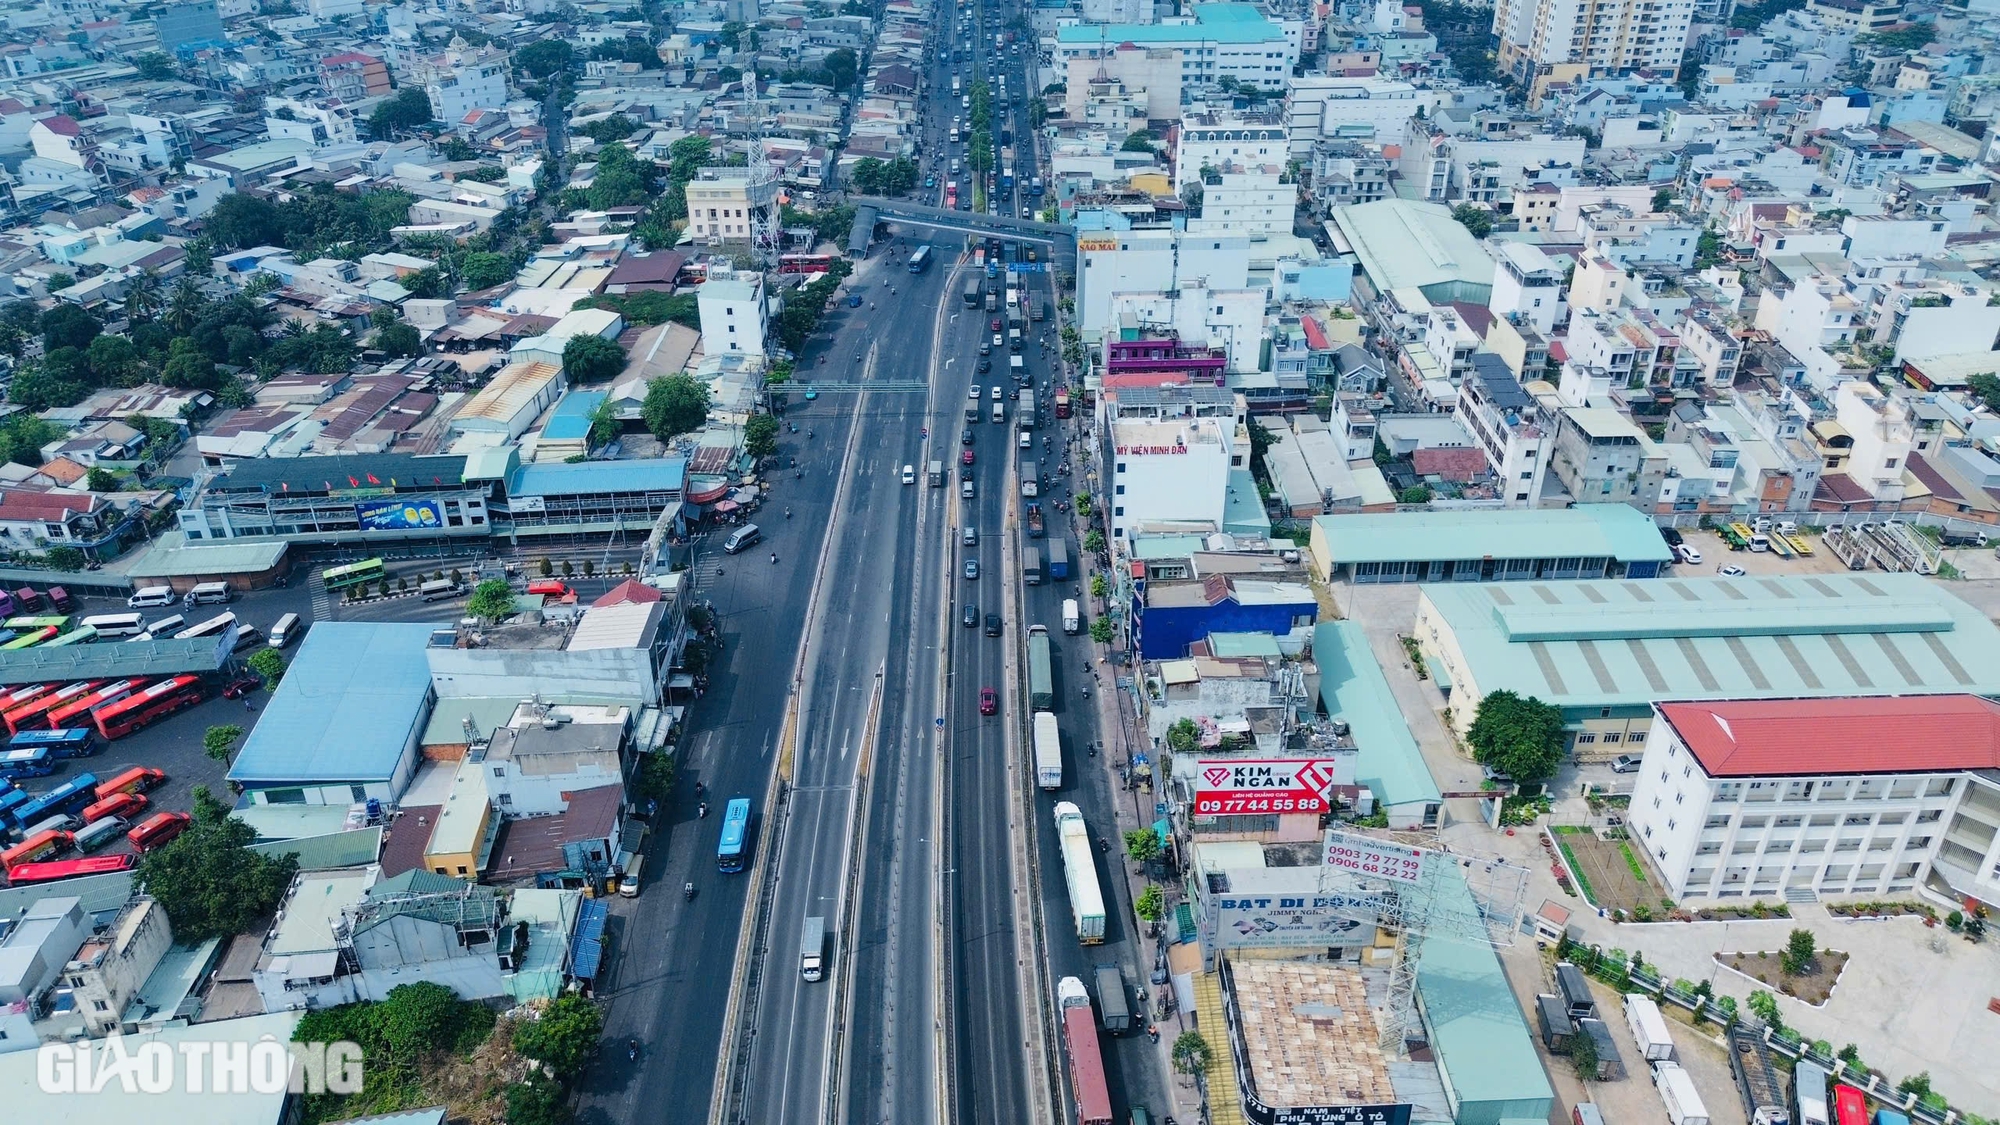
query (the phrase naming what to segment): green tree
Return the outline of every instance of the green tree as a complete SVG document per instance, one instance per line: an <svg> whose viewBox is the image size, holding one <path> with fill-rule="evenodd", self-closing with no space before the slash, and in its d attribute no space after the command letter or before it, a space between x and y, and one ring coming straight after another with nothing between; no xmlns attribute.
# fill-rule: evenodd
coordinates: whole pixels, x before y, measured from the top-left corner
<svg viewBox="0 0 2000 1125"><path fill-rule="evenodd" d="M776 416L766 414L760 414L751 418L745 425L744 446L747 453L754 457L760 458L772 456L777 451L779 427Z"/></svg>
<svg viewBox="0 0 2000 1125"><path fill-rule="evenodd" d="M1788 975L1799 975L1808 971L1817 952L1816 939L1812 931L1804 928L1795 928L1790 931L1786 949L1781 958L1781 970Z"/></svg>
<svg viewBox="0 0 2000 1125"><path fill-rule="evenodd" d="M602 1013L591 1000L570 992L548 1003L537 1019L522 1022L516 1026L512 1045L520 1054L548 1066L559 1080L567 1080L580 1073L594 1052L602 1029Z"/></svg>
<svg viewBox="0 0 2000 1125"><path fill-rule="evenodd" d="M1972 392L1991 410L2000 412L2000 377L1987 373L1981 373L1970 376L1969 385Z"/></svg>
<svg viewBox="0 0 2000 1125"><path fill-rule="evenodd" d="M1765 989L1756 989L1750 993L1745 1003L1753 1015L1775 1031L1781 1030L1784 1026L1779 1005L1772 993Z"/></svg>
<svg viewBox="0 0 2000 1125"><path fill-rule="evenodd" d="M204 236L220 246L230 248L243 248L282 243L284 232L283 220L276 204L265 198L232 192L221 197L203 220Z"/></svg>
<svg viewBox="0 0 2000 1125"><path fill-rule="evenodd" d="M596 335L582 334L570 338L565 344L562 355L564 369L571 382L581 384L604 382L616 378L625 368L627 357L623 349L614 341Z"/></svg>
<svg viewBox="0 0 2000 1125"><path fill-rule="evenodd" d="M421 355L424 351L420 335L416 328L406 322L398 321L378 330L374 340L374 346L388 355L399 357Z"/></svg>
<svg viewBox="0 0 2000 1125"><path fill-rule="evenodd" d="M608 395L591 411L588 441L591 447L601 447L610 443L618 437L621 427L621 421L616 403Z"/></svg>
<svg viewBox="0 0 2000 1125"><path fill-rule="evenodd" d="M1104 550L1106 542L1102 531L1093 527L1084 534L1084 549L1094 554Z"/></svg>
<svg viewBox="0 0 2000 1125"><path fill-rule="evenodd" d="M137 348L126 335L100 335L93 339L85 350L85 360L93 381L100 386L122 386L136 382L143 372L144 362Z"/></svg>
<svg viewBox="0 0 2000 1125"><path fill-rule="evenodd" d="M550 38L537 41L514 52L513 59L517 70L535 79L545 80L560 72L569 70L574 63L574 51L567 41L557 38Z"/></svg>
<svg viewBox="0 0 2000 1125"><path fill-rule="evenodd" d="M1650 209L1654 212L1662 212L1668 209L1672 204L1674 197L1672 190L1664 187L1657 190L1652 197Z"/></svg>
<svg viewBox="0 0 2000 1125"><path fill-rule="evenodd" d="M507 580L495 578L480 582L468 600L466 608L467 615L491 622L496 622L512 613L515 605L515 595Z"/></svg>
<svg viewBox="0 0 2000 1125"><path fill-rule="evenodd" d="M505 1119L508 1125L569 1125L573 1117L560 1085L540 1074L531 1074L525 1081L508 1084L505 1088Z"/></svg>
<svg viewBox="0 0 2000 1125"><path fill-rule="evenodd" d="M1452 218L1460 223L1476 238L1484 238L1491 233L1493 226L1492 212L1473 203L1464 203L1453 209Z"/></svg>
<svg viewBox="0 0 2000 1125"><path fill-rule="evenodd" d="M1587 1081L1598 1079L1600 1062L1595 1040L1591 1035L1579 1032L1569 1039L1569 1056L1570 1062L1578 1078Z"/></svg>
<svg viewBox="0 0 2000 1125"><path fill-rule="evenodd" d="M459 264L460 278L470 290L479 290L496 287L512 280L517 272L515 262L506 255L488 252L475 252L466 255Z"/></svg>
<svg viewBox="0 0 2000 1125"><path fill-rule="evenodd" d="M1467 736L1476 760L1523 783L1538 782L1554 775L1564 748L1563 720L1560 708L1532 697L1524 697L1503 688L1487 694L1481 701Z"/></svg>
<svg viewBox="0 0 2000 1125"><path fill-rule="evenodd" d="M133 62L141 78L154 81L171 79L178 76L178 68L172 58L158 51L154 51L140 55Z"/></svg>
<svg viewBox="0 0 2000 1125"><path fill-rule="evenodd" d="M1172 1066L1177 1072L1190 1077L1206 1071L1212 1056L1212 1049L1201 1032L1190 1030L1183 1033L1174 1040L1171 1051Z"/></svg>
<svg viewBox="0 0 2000 1125"><path fill-rule="evenodd" d="M1428 486L1416 485L1399 491L1397 499L1399 503L1409 505L1421 505L1428 504L1433 498L1433 492Z"/></svg>
<svg viewBox="0 0 2000 1125"><path fill-rule="evenodd" d="M432 266L401 276L397 281L404 289L418 299L437 299L449 296L452 290L451 281L439 267Z"/></svg>
<svg viewBox="0 0 2000 1125"><path fill-rule="evenodd" d="M86 479L86 488L93 492L113 492L118 491L120 484L118 477L102 467L92 466L89 470Z"/></svg>
<svg viewBox="0 0 2000 1125"><path fill-rule="evenodd" d="M708 389L692 376L685 373L678 373L650 381L641 410L642 417L648 430L663 441L669 441L677 435L694 431L706 422L709 403Z"/></svg>
<svg viewBox="0 0 2000 1125"><path fill-rule="evenodd" d="M209 726L204 734L203 744L205 754L212 759L226 763L245 732L242 726L231 724Z"/></svg>
<svg viewBox="0 0 2000 1125"><path fill-rule="evenodd" d="M298 868L295 854L274 859L247 849L255 834L245 822L232 816L228 807L213 797L204 785L194 788L192 820L187 829L167 845L144 854L137 869L137 881L164 907L177 939L190 943L242 933L274 910Z"/></svg>
<svg viewBox="0 0 2000 1125"><path fill-rule="evenodd" d="M1151 134L1143 129L1127 135L1121 146L1121 151L1130 152L1142 152L1150 154L1156 153L1155 146Z"/></svg>
<svg viewBox="0 0 2000 1125"><path fill-rule="evenodd" d="M1151 923L1159 922L1165 913L1165 897L1160 887L1149 883L1134 901L1134 912L1141 920Z"/></svg>
<svg viewBox="0 0 2000 1125"><path fill-rule="evenodd" d="M245 661L250 671L261 678L267 691L275 689L286 671L286 662L283 656L278 650L266 647L257 650Z"/></svg>
<svg viewBox="0 0 2000 1125"><path fill-rule="evenodd" d="M853 83L858 72L858 58L854 50L847 48L839 48L830 52L822 65L829 84L837 91L849 88Z"/></svg>
<svg viewBox="0 0 2000 1125"><path fill-rule="evenodd" d="M76 277L68 272L59 271L51 274L46 284L46 288L49 293L56 293L73 287L76 283Z"/></svg>
<svg viewBox="0 0 2000 1125"><path fill-rule="evenodd" d="M662 802L666 801L672 793L676 768L675 758L670 754L656 751L645 755L639 773L639 790L642 795ZM705 652L699 644L690 644L686 650L690 658L695 654ZM688 664L689 671L699 673L691 658Z"/></svg>
<svg viewBox="0 0 2000 1125"><path fill-rule="evenodd" d="M428 981L397 985L370 1013L383 1047L398 1061L414 1062L455 1041L462 1018L463 1003L448 986Z"/></svg>
<svg viewBox="0 0 2000 1125"><path fill-rule="evenodd" d="M222 380L214 362L200 351L192 339L181 337L173 340L166 362L161 371L161 381L172 388L215 390L221 386Z"/></svg>
<svg viewBox="0 0 2000 1125"><path fill-rule="evenodd" d="M1192 754L1198 749L1200 730L1197 724L1191 719L1183 718L1171 725L1166 732L1165 741L1170 751L1177 754Z"/></svg>
<svg viewBox="0 0 2000 1125"><path fill-rule="evenodd" d="M1090 621L1089 634L1094 642L1101 644L1109 644L1115 639L1115 630L1110 618L1099 616Z"/></svg>
<svg viewBox="0 0 2000 1125"><path fill-rule="evenodd" d="M102 327L97 319L81 307L66 303L58 303L40 316L40 328L46 353L65 347L85 350L101 333Z"/></svg>
<svg viewBox="0 0 2000 1125"><path fill-rule="evenodd" d="M433 120L431 105L424 89L409 86L379 103L370 114L368 125L372 137L377 140L393 139L394 134L414 129L429 123Z"/></svg>
<svg viewBox="0 0 2000 1125"><path fill-rule="evenodd" d="M63 545L48 548L43 554L43 561L51 569L64 572L77 572L83 570L88 560L83 551L73 546Z"/></svg>
<svg viewBox="0 0 2000 1125"><path fill-rule="evenodd" d="M1126 855L1136 862L1145 863L1158 859L1164 850L1157 832L1150 828L1130 831L1123 834Z"/></svg>
<svg viewBox="0 0 2000 1125"><path fill-rule="evenodd" d="M454 134L448 134L437 141L439 155L447 161L456 162L470 161L477 158L477 154L470 144L461 137Z"/></svg>
<svg viewBox="0 0 2000 1125"><path fill-rule="evenodd" d="M1855 47L1875 48L1885 52L1905 52L1918 50L1931 44L1935 38L1935 25L1927 21L1913 23L1890 30L1865 34L1855 37Z"/></svg>
<svg viewBox="0 0 2000 1125"><path fill-rule="evenodd" d="M851 177L854 189L858 192L869 195L879 195L883 193L886 163L876 157L865 157L857 161L851 172Z"/></svg>

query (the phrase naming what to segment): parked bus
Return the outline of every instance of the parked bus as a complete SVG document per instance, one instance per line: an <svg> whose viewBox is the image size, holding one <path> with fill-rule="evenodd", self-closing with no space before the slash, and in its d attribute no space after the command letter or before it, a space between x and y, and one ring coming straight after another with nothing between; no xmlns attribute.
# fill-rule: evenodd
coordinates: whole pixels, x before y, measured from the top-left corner
<svg viewBox="0 0 2000 1125"><path fill-rule="evenodd" d="M236 621L236 615L232 612L226 612L173 634L175 639L192 639L220 634Z"/></svg>
<svg viewBox="0 0 2000 1125"><path fill-rule="evenodd" d="M54 690L59 684L48 682L22 685L0 694L0 716Z"/></svg>
<svg viewBox="0 0 2000 1125"><path fill-rule="evenodd" d="M59 635L47 643L46 647L52 648L78 644L90 643L97 639L99 635L97 631L93 626L83 625L75 629Z"/></svg>
<svg viewBox="0 0 2000 1125"><path fill-rule="evenodd" d="M48 747L25 747L16 749L0 750L0 777L13 778L43 777L54 773L61 767Z"/></svg>
<svg viewBox="0 0 2000 1125"><path fill-rule="evenodd" d="M114 817L129 820L145 812L150 803L147 797L131 792L116 792L85 807L78 815L88 824Z"/></svg>
<svg viewBox="0 0 2000 1125"><path fill-rule="evenodd" d="M156 681L145 678L126 678L110 682L50 710L44 717L43 725L52 730L67 728L77 723L88 722L89 713L99 707L116 702Z"/></svg>
<svg viewBox="0 0 2000 1125"><path fill-rule="evenodd" d="M70 618L65 615L53 615L49 616L28 616L8 618L5 622L5 627L20 632L43 628L52 626L60 630L68 624Z"/></svg>
<svg viewBox="0 0 2000 1125"><path fill-rule="evenodd" d="M796 253L780 255L779 271L780 275L805 275L827 273L832 269L834 255Z"/></svg>
<svg viewBox="0 0 2000 1125"><path fill-rule="evenodd" d="M134 635L147 630L143 616L138 613L118 613L84 617L78 627L93 629L96 636L108 638Z"/></svg>
<svg viewBox="0 0 2000 1125"><path fill-rule="evenodd" d="M9 749L47 747L57 759L85 758L95 752L96 744L94 732L86 727L70 727L47 730L28 730L12 736L8 743Z"/></svg>
<svg viewBox="0 0 2000 1125"><path fill-rule="evenodd" d="M17 827L36 824L52 816L74 813L95 800L95 788L97 780L94 774L85 772L11 810L7 815Z"/></svg>
<svg viewBox="0 0 2000 1125"><path fill-rule="evenodd" d="M932 259L932 249L928 244L920 247L909 257L908 271L913 274L919 274L925 272L930 266Z"/></svg>
<svg viewBox="0 0 2000 1125"><path fill-rule="evenodd" d="M26 863L8 868L7 875L10 886L21 886L52 882L76 877L129 871L137 865L138 857L136 853L125 852L111 855L70 860Z"/></svg>
<svg viewBox="0 0 2000 1125"><path fill-rule="evenodd" d="M32 862L69 849L73 846L74 836L68 831L46 830L30 836L21 843L0 853L0 866L11 870L19 865Z"/></svg>
<svg viewBox="0 0 2000 1125"><path fill-rule="evenodd" d="M75 833L75 846L79 852L87 854L120 838L129 826L129 820L116 816L97 819ZM145 798L136 798L143 803Z"/></svg>
<svg viewBox="0 0 2000 1125"><path fill-rule="evenodd" d="M751 812L751 802L745 798L733 798L726 805L718 851L718 869L723 872L739 872L743 870L748 846L748 831Z"/></svg>
<svg viewBox="0 0 2000 1125"><path fill-rule="evenodd" d="M0 646L0 651L11 651L29 648L53 639L60 633L55 627L44 627L39 629L29 631L20 635Z"/></svg>
<svg viewBox="0 0 2000 1125"><path fill-rule="evenodd" d="M205 696L199 677L184 674L170 678L93 712L91 718L101 736L107 740L115 740L165 717L198 704Z"/></svg>
<svg viewBox="0 0 2000 1125"><path fill-rule="evenodd" d="M120 793L142 793L168 780L165 773L150 766L133 766L132 768L115 774L92 790L100 801Z"/></svg>
<svg viewBox="0 0 2000 1125"><path fill-rule="evenodd" d="M41 694L0 714L0 723L4 723L9 735L17 734L27 729L46 729L48 724L42 719L48 711L78 697L99 685L103 681L78 681Z"/></svg>
<svg viewBox="0 0 2000 1125"><path fill-rule="evenodd" d="M190 814L175 812L159 812L128 832L127 837L138 852L145 852L164 845L179 835L191 821Z"/></svg>
<svg viewBox="0 0 2000 1125"><path fill-rule="evenodd" d="M377 581L386 576L384 560L375 558L327 569L322 572L322 578L328 590L338 590L353 586Z"/></svg>

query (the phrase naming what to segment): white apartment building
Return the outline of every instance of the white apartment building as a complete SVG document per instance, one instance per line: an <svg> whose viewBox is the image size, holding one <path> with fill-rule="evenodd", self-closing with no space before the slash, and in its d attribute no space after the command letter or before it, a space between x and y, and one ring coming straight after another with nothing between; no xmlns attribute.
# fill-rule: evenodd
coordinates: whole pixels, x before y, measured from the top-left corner
<svg viewBox="0 0 2000 1125"><path fill-rule="evenodd" d="M1871 383L1850 381L1840 384L1835 394L1836 420L1853 440L1843 472L1878 501L1899 501L1904 497L1906 465L1917 440L1907 401L1887 395Z"/></svg>
<svg viewBox="0 0 2000 1125"><path fill-rule="evenodd" d="M762 274L750 273L720 277L712 276L698 291L698 304L704 353L709 356L732 354L759 356L766 354L767 316Z"/></svg>
<svg viewBox="0 0 2000 1125"><path fill-rule="evenodd" d="M1153 22L1153 6L1150 0L1083 0L1081 11L1083 20L1088 23L1105 24L1149 24Z"/></svg>
<svg viewBox="0 0 2000 1125"><path fill-rule="evenodd" d="M1261 286L1224 290L1212 289L1198 280L1188 280L1172 291L1141 290L1116 293L1112 298L1111 323L1174 333L1183 341L1224 347L1227 357L1227 372L1256 372L1261 358L1269 290Z"/></svg>
<svg viewBox="0 0 2000 1125"><path fill-rule="evenodd" d="M1420 110L1428 113L1438 105L1438 94L1405 82L1385 78L1309 75L1294 79L1288 98L1286 124L1292 156L1304 158L1320 138L1372 139L1390 143L1404 134L1406 122Z"/></svg>
<svg viewBox="0 0 2000 1125"><path fill-rule="evenodd" d="M1182 69L1178 50L1164 47L1144 48L1129 44L1106 44L1101 51L1068 59L1064 66L1067 89L1064 106L1066 115L1071 121L1086 121L1093 98L1100 103L1110 100L1138 102L1147 120L1172 120L1182 111Z"/></svg>
<svg viewBox="0 0 2000 1125"><path fill-rule="evenodd" d="M1551 337L1562 305L1561 286L1566 273L1543 251L1533 244L1507 241L1494 243L1496 257L1494 282L1488 306L1496 315L1534 328L1543 337Z"/></svg>
<svg viewBox="0 0 2000 1125"><path fill-rule="evenodd" d="M1287 235L1291 232L1298 195L1297 184L1281 178L1281 167L1267 167L1249 171L1217 173L1203 187L1201 217L1189 220L1189 232L1237 232L1266 237Z"/></svg>
<svg viewBox="0 0 2000 1125"><path fill-rule="evenodd" d="M777 190L775 179L753 185L747 167L706 167L698 170L696 178L686 186L690 236L697 240L712 243L751 239L756 216L774 206Z"/></svg>
<svg viewBox="0 0 2000 1125"><path fill-rule="evenodd" d="M1195 5L1193 17L1180 17L1158 24L1065 25L1057 29L1054 54L1057 62L1067 67L1073 59L1097 59L1124 47L1173 50L1178 54L1184 88L1215 86L1224 77L1274 93L1282 93L1300 56L1304 28L1297 20L1272 21L1248 3L1215 2Z"/></svg>
<svg viewBox="0 0 2000 1125"><path fill-rule="evenodd" d="M1184 118L1175 137L1174 182L1176 192L1186 185L1201 180L1203 169L1222 170L1270 166L1282 169L1290 157L1286 126L1279 120L1234 119L1215 117L1205 120Z"/></svg>
<svg viewBox="0 0 2000 1125"><path fill-rule="evenodd" d="M1645 69L1662 75L1678 72L1695 8L1692 0L1496 0L1492 29L1499 42L1499 65L1525 84L1559 67L1572 69L1580 77L1618 76Z"/></svg>
<svg viewBox="0 0 2000 1125"><path fill-rule="evenodd" d="M456 126L473 108L495 109L506 104L508 97L507 79L509 59L505 51L455 48L421 61L417 69L430 101L435 120Z"/></svg>
<svg viewBox="0 0 2000 1125"><path fill-rule="evenodd" d="M1193 418L1162 421L1113 421L1108 427L1112 468L1110 522L1114 539L1121 541L1133 524L1156 521L1223 526L1231 469L1238 467L1231 446L1231 430L1222 418Z"/></svg>
<svg viewBox="0 0 2000 1125"><path fill-rule="evenodd" d="M1841 896L1908 893L1925 881L1950 842L1948 881L1968 892L2000 883L2000 786L1991 778L2000 764L2000 705L1972 695L1656 703L1627 820L1676 898L1780 896L1788 887Z"/></svg>
<svg viewBox="0 0 2000 1125"><path fill-rule="evenodd" d="M1475 353L1454 406L1454 416L1484 452L1501 490L1501 498L1508 508L1533 508L1541 496L1554 443L1543 422L1539 405L1528 395L1500 357L1491 353Z"/></svg>
<svg viewBox="0 0 2000 1125"><path fill-rule="evenodd" d="M1239 290L1249 288L1250 238L1247 233L1197 233L1158 229L1114 231L1079 231L1076 312L1078 330L1088 339L1100 339L1112 324L1113 295L1126 292L1177 293L1187 281L1199 282L1209 290Z"/></svg>

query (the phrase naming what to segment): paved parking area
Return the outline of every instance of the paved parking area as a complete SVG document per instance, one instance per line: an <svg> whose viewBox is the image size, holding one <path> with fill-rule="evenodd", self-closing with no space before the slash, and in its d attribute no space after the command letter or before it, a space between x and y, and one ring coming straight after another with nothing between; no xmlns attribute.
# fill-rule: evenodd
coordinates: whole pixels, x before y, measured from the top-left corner
<svg viewBox="0 0 2000 1125"><path fill-rule="evenodd" d="M1808 541L1816 548L1813 556L1786 558L1774 553L1732 550L1716 532L1684 527L1681 531L1686 543L1702 553L1703 561L1699 565L1676 564L1672 569L1677 576L1714 576L1720 566L1731 565L1739 567L1751 575L1786 575L1846 573L1846 568L1818 543L1818 536L1808 536Z"/></svg>
<svg viewBox="0 0 2000 1125"><path fill-rule="evenodd" d="M1433 679L1418 679L1400 638L1412 630L1420 587L1415 584L1358 585L1337 582L1331 593L1345 617L1361 625L1432 775L1443 792L1477 791L1483 778L1479 766L1460 753L1446 729L1442 715L1446 700ZM1469 800L1450 810L1453 819L1477 819L1477 811Z"/></svg>

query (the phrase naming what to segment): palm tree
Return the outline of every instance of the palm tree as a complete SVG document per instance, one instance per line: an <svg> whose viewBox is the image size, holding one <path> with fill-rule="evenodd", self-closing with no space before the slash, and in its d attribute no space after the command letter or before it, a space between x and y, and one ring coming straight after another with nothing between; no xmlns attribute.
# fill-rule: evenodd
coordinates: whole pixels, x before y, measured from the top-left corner
<svg viewBox="0 0 2000 1125"><path fill-rule="evenodd" d="M128 319L135 323L150 319L159 309L159 297L160 279L158 273L151 268L146 268L132 281L132 288L126 298L124 310Z"/></svg>
<svg viewBox="0 0 2000 1125"><path fill-rule="evenodd" d="M176 285L169 298L166 317L167 326L178 335L183 335L191 331L200 318L207 301L198 282L193 277L183 277Z"/></svg>

